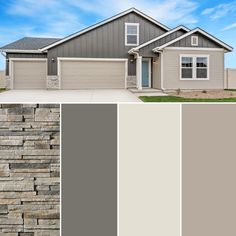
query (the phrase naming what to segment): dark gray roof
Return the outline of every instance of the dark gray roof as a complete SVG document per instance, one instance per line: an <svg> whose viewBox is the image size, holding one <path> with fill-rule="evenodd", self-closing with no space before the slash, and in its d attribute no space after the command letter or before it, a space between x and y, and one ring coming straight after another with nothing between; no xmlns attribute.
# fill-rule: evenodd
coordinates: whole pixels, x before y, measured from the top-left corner
<svg viewBox="0 0 236 236"><path fill-rule="evenodd" d="M9 44L2 47L0 49L5 50L10 49L15 50L13 49L20 50L37 50L48 45L53 43L59 40L59 38L39 38L29 37L25 37L21 39Z"/></svg>

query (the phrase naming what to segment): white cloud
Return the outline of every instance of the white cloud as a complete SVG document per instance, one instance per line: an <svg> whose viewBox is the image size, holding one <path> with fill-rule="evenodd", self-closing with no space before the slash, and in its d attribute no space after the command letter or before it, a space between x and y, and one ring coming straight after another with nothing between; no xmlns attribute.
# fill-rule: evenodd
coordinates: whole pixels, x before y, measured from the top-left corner
<svg viewBox="0 0 236 236"><path fill-rule="evenodd" d="M51 0L14 0L9 6L8 11L7 11L9 15L18 16L22 16L27 18L30 20L24 25L32 25L33 27L32 31L30 32L32 36L37 36L62 37L79 30L85 27L80 18L79 14L72 9L68 8L65 4L65 1Z"/></svg>
<svg viewBox="0 0 236 236"><path fill-rule="evenodd" d="M74 6L78 7L83 10L99 15L103 17L108 17L118 13L132 7L135 7L156 19L166 24L192 24L197 22L195 15L194 17L194 12L198 5L195 1L191 0L163 0L165 1L157 0L158 1L150 0L106 0L96 0L92 1L82 0L78 1L74 0L67 0L67 2Z"/></svg>
<svg viewBox="0 0 236 236"><path fill-rule="evenodd" d="M236 28L236 22L234 23L229 25L222 29L222 31L224 31Z"/></svg>
<svg viewBox="0 0 236 236"><path fill-rule="evenodd" d="M212 8L206 8L202 13L202 15L209 15L209 17L213 20L215 20L221 18L230 14L236 11L236 1L233 1L229 3L220 4Z"/></svg>

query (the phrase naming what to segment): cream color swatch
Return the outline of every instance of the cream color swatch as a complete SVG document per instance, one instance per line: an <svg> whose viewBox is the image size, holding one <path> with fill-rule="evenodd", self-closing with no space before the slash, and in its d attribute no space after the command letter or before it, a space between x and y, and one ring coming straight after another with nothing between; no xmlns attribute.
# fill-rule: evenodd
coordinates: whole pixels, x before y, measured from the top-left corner
<svg viewBox="0 0 236 236"><path fill-rule="evenodd" d="M119 105L119 155L118 159L119 165L119 182L118 209L119 219L118 224L119 232L118 236L180 236L181 220L181 180L180 176L181 170L181 166L180 149L181 145L180 136L181 129L180 112L181 112L180 105L164 104L127 105Z"/></svg>

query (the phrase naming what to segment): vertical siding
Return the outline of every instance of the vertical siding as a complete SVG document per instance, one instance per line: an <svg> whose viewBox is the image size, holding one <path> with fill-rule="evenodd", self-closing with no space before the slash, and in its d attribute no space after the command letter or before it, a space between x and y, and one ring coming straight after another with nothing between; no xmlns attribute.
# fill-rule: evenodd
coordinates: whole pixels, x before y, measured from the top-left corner
<svg viewBox="0 0 236 236"><path fill-rule="evenodd" d="M164 88L167 89L224 89L224 51L198 51L194 50L190 51L182 50L164 50ZM202 81L192 80L194 81L180 80L180 54L204 55L209 55L209 80Z"/></svg>
<svg viewBox="0 0 236 236"><path fill-rule="evenodd" d="M179 30L170 34L165 37L163 37L163 38L152 43L140 49L140 54L144 56L156 56L156 55L152 50L157 47L169 42L174 39L178 37L179 37L185 33L186 33L183 29Z"/></svg>
<svg viewBox="0 0 236 236"><path fill-rule="evenodd" d="M223 47L219 45L210 39L200 33L195 33L181 40L170 45L170 47L195 47L212 48L219 48ZM191 43L191 37L193 36L198 36L198 46L192 46Z"/></svg>
<svg viewBox="0 0 236 236"><path fill-rule="evenodd" d="M46 58L47 56L47 54L41 54L25 53L7 53L7 59L14 58ZM9 61L6 60L6 76L10 75L9 74Z"/></svg>
<svg viewBox="0 0 236 236"><path fill-rule="evenodd" d="M57 62L53 63L50 58L65 57L71 57L104 58L125 58L129 57L128 52L133 46L125 46L125 23L139 23L140 36L139 40L140 44L145 42L166 32L167 31L163 29L139 15L135 13L130 13L126 15L86 33L68 41L49 50L48 55L49 60L48 64L49 68L48 71L49 75L57 75ZM129 63L128 71L129 75L135 75L136 73L135 63Z"/></svg>

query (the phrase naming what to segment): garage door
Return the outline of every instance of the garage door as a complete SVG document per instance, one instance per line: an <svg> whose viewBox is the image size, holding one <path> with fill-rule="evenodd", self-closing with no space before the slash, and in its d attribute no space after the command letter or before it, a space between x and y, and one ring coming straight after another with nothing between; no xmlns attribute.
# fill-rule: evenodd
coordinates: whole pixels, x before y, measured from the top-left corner
<svg viewBox="0 0 236 236"><path fill-rule="evenodd" d="M13 89L46 89L46 80L47 66L46 61L13 61Z"/></svg>
<svg viewBox="0 0 236 236"><path fill-rule="evenodd" d="M101 88L125 88L126 81L126 71L125 67L126 63L125 61L64 61L62 60L60 64L61 68L60 72L61 82L61 89L80 89Z"/></svg>

